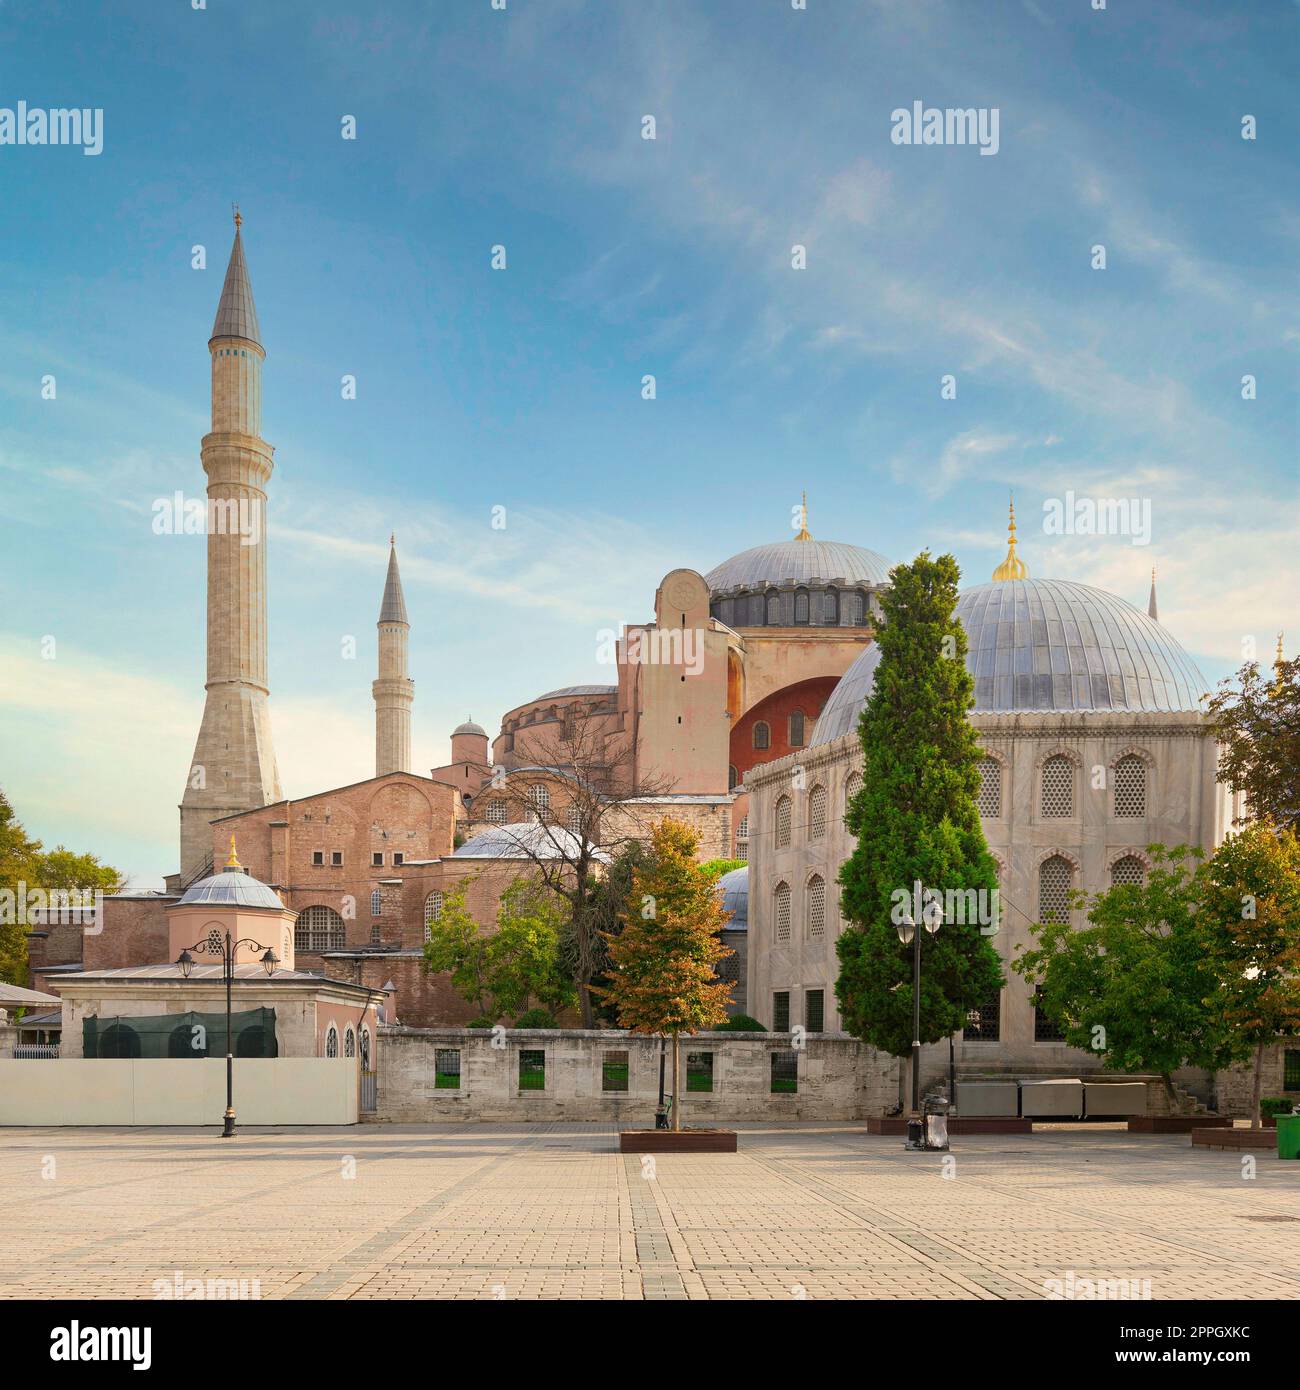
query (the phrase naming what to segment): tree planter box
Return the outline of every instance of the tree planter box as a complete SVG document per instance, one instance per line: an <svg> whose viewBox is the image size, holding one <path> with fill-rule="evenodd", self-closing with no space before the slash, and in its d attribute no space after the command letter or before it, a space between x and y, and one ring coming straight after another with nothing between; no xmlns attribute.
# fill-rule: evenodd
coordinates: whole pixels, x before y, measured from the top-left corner
<svg viewBox="0 0 1300 1390"><path fill-rule="evenodd" d="M1240 1128L1198 1128L1191 1131L1191 1143L1193 1147L1250 1152L1272 1156L1275 1152L1276 1130Z"/></svg>
<svg viewBox="0 0 1300 1390"><path fill-rule="evenodd" d="M622 1131L619 1136L619 1150L623 1153L735 1153L737 1149L736 1131L686 1128L676 1132L669 1130L634 1130Z"/></svg>
<svg viewBox="0 0 1300 1390"><path fill-rule="evenodd" d="M950 1115L947 1120L948 1132L950 1136L985 1134L1027 1134L1032 1132L1032 1122L1028 1119L1003 1116L982 1116L962 1117ZM867 1133L875 1135L906 1135L907 1116L892 1117L869 1117L866 1122Z"/></svg>
<svg viewBox="0 0 1300 1390"><path fill-rule="evenodd" d="M1128 1132L1165 1134L1174 1133L1189 1133L1197 1129L1231 1129L1233 1122L1231 1118L1208 1115L1190 1116L1157 1115L1131 1117L1127 1123Z"/></svg>

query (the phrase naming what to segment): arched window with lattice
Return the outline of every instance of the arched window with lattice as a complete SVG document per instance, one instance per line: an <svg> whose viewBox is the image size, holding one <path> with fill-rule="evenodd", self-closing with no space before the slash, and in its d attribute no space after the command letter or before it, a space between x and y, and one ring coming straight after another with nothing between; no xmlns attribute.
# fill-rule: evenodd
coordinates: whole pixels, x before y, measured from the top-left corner
<svg viewBox="0 0 1300 1390"><path fill-rule="evenodd" d="M444 906L444 893L440 890L433 890L426 897L424 908L424 938L427 942L431 937L431 930L432 924L440 919Z"/></svg>
<svg viewBox="0 0 1300 1390"><path fill-rule="evenodd" d="M807 926L807 933L810 939L818 940L824 938L826 921L826 889L825 880L819 875L814 875L806 884L806 907L805 918Z"/></svg>
<svg viewBox="0 0 1300 1390"><path fill-rule="evenodd" d="M825 787L817 784L809 794L809 837L815 839L825 835L827 827L828 794Z"/></svg>
<svg viewBox="0 0 1300 1390"><path fill-rule="evenodd" d="M791 799L787 796L781 796L776 803L775 814L775 847L782 848L790 846L792 835L792 806Z"/></svg>
<svg viewBox="0 0 1300 1390"><path fill-rule="evenodd" d="M1000 764L995 758L987 757L980 760L978 767L980 782L977 798L979 815L986 819L999 818L1002 814L1002 769Z"/></svg>
<svg viewBox="0 0 1300 1390"><path fill-rule="evenodd" d="M774 893L774 920L775 940L779 943L789 943L791 931L791 890L789 884L783 881L777 884Z"/></svg>
<svg viewBox="0 0 1300 1390"><path fill-rule="evenodd" d="M350 1025L346 1027L344 1037L344 1054L345 1058L351 1058L356 1056L356 1044L355 1033Z"/></svg>
<svg viewBox="0 0 1300 1390"><path fill-rule="evenodd" d="M528 799L535 815L540 819L550 808L550 790L545 784L533 784L528 790Z"/></svg>
<svg viewBox="0 0 1300 1390"><path fill-rule="evenodd" d="M749 819L747 814L741 818L737 827L735 851L735 857L740 860L748 862Z"/></svg>
<svg viewBox="0 0 1300 1390"><path fill-rule="evenodd" d="M325 1057L330 1058L337 1058L339 1053L339 1038L336 1026L331 1024L327 1031L325 1041Z"/></svg>
<svg viewBox="0 0 1300 1390"><path fill-rule="evenodd" d="M770 746L770 726L764 721L758 721L753 725L752 734L752 745L755 750L767 750Z"/></svg>
<svg viewBox="0 0 1300 1390"><path fill-rule="evenodd" d="M861 788L863 783L862 776L856 771L852 771L846 780L845 791L845 811L847 812L849 806L853 799Z"/></svg>
<svg viewBox="0 0 1300 1390"><path fill-rule="evenodd" d="M1142 860L1134 855L1125 855L1112 864L1110 873L1112 886L1129 885L1143 886L1146 876L1146 867Z"/></svg>
<svg viewBox="0 0 1300 1390"><path fill-rule="evenodd" d="M582 808L576 804L571 804L566 813L565 827L575 837L581 837L583 830Z"/></svg>
<svg viewBox="0 0 1300 1390"><path fill-rule="evenodd" d="M1046 760L1042 769L1040 810L1043 819L1070 818L1074 816L1074 768L1070 759L1062 755L1054 755Z"/></svg>
<svg viewBox="0 0 1300 1390"><path fill-rule="evenodd" d="M1147 815L1147 771L1145 762L1139 756L1130 754L1119 759L1114 770L1114 815L1118 818L1141 818Z"/></svg>
<svg viewBox="0 0 1300 1390"><path fill-rule="evenodd" d="M1039 869L1039 907L1038 920L1043 923L1054 921L1064 923L1069 922L1069 898L1073 884L1073 868L1069 861L1058 854L1044 860Z"/></svg>
<svg viewBox="0 0 1300 1390"><path fill-rule="evenodd" d="M345 941L345 930L343 918L329 906L313 905L302 910L295 920L295 951L315 953L330 950L344 949Z"/></svg>
<svg viewBox="0 0 1300 1390"><path fill-rule="evenodd" d="M508 818L506 801L501 798L492 798L487 803L485 813L485 820L492 824L506 824Z"/></svg>
<svg viewBox="0 0 1300 1390"><path fill-rule="evenodd" d="M792 748L803 747L805 742L805 714L800 710L795 710L790 714L788 723L789 743Z"/></svg>

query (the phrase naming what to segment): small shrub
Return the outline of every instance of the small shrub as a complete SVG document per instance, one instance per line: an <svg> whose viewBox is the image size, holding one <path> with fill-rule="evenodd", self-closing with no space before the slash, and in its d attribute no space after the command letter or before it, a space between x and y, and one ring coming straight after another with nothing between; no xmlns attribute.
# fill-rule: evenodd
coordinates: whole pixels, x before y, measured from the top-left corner
<svg viewBox="0 0 1300 1390"><path fill-rule="evenodd" d="M496 1026L495 1020L485 1017L481 1017L473 1020L466 1025L467 1028L476 1029L491 1029Z"/></svg>
<svg viewBox="0 0 1300 1390"><path fill-rule="evenodd" d="M1290 1115L1296 1102L1296 1097L1265 1097L1261 1099L1260 1108L1261 1117L1265 1119L1282 1114Z"/></svg>
<svg viewBox="0 0 1300 1390"><path fill-rule="evenodd" d="M521 1014L515 1021L514 1027L524 1029L554 1029L558 1027L556 1020L546 1009L539 1007L533 1007Z"/></svg>
<svg viewBox="0 0 1300 1390"><path fill-rule="evenodd" d="M713 1031L764 1032L768 1031L764 1025L749 1015L743 1014L737 1014L716 1027Z"/></svg>

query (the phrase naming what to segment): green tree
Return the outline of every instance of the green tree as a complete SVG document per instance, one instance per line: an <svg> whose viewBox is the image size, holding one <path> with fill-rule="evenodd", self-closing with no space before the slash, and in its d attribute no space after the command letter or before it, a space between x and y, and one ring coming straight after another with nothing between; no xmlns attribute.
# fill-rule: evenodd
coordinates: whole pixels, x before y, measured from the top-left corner
<svg viewBox="0 0 1300 1390"><path fill-rule="evenodd" d="M863 784L848 809L845 822L858 841L840 873L842 911L850 924L836 943L841 967L836 992L845 1027L869 1044L899 1057L909 1054L913 1035L912 952L897 936L898 908L918 883L923 890L973 892L983 913L962 912L967 921L948 920L923 945L920 1041L935 1042L962 1027L967 1012L995 997L1003 979L998 955L975 916L996 928L997 872L984 838L977 809L979 745L966 714L973 704L973 682L965 668L966 636L954 612L960 571L953 557L922 554L911 564L897 566L881 599L883 618L874 635L881 654L871 694L858 726L864 755Z"/></svg>
<svg viewBox="0 0 1300 1390"><path fill-rule="evenodd" d="M1207 707L1218 746L1218 780L1244 792L1249 817L1300 833L1300 658L1288 662L1280 657L1273 664L1271 679L1256 661L1244 664L1234 677L1221 682Z"/></svg>
<svg viewBox="0 0 1300 1390"><path fill-rule="evenodd" d="M576 1003L576 988L566 974L560 952L560 940L566 917L560 902L535 881L520 878L501 894L493 930L485 930L468 909L465 898L472 879L466 879L445 895L440 916L429 923L429 937L424 946L424 970L449 974L453 989L477 1010L478 1016L495 1020L523 1013L532 1002L553 1014Z"/></svg>
<svg viewBox="0 0 1300 1390"><path fill-rule="evenodd" d="M631 1031L671 1037L673 1061L673 1129L680 1129L682 1100L680 1036L724 1023L732 986L717 979L716 966L732 953L718 938L728 919L712 879L697 865L698 835L691 827L666 818L652 828L649 863L634 869L622 931L607 942L611 966L603 992L615 1002L622 1025Z"/></svg>
<svg viewBox="0 0 1300 1390"><path fill-rule="evenodd" d="M46 852L41 842L29 837L18 820L8 799L0 791L0 893L5 894L0 900L0 981L25 986L28 978L28 955L25 925L18 910L18 893L36 889L46 892L64 890L97 890L107 893L117 892L123 885L123 874L91 854L76 854L61 845Z"/></svg>
<svg viewBox="0 0 1300 1390"><path fill-rule="evenodd" d="M1253 1057L1252 1126L1261 1126L1262 1065L1265 1051L1282 1037L1300 1036L1300 842L1294 832L1259 823L1227 838L1208 862L1206 903L1201 918L1203 948L1219 980L1212 1004L1235 1039L1238 1061Z"/></svg>
<svg viewBox="0 0 1300 1390"><path fill-rule="evenodd" d="M1198 849L1153 845L1147 848L1154 864L1144 884L1120 884L1093 898L1088 908L1089 926L1075 930L1068 922L1051 921L1030 927L1037 945L1022 952L1011 967L1040 989L1040 1007L1061 1024L1067 1044L1096 1053L1107 1069L1157 1072L1172 1094L1172 1072L1186 1063L1214 1070L1230 1064L1234 1056L1233 1038L1211 1001L1219 982L1203 947L1202 910L1208 887L1208 870Z"/></svg>
<svg viewBox="0 0 1300 1390"><path fill-rule="evenodd" d="M617 1009L613 1001L602 989L608 982L609 960L609 944L622 930L628 896L631 892L634 872L647 866L651 858L651 849L644 840L631 840L615 854L603 877L594 879L591 886L588 913L597 935L591 949L593 992L591 1003L593 1018L617 1027ZM579 946L574 932L566 927L562 943L562 951L570 978L579 978Z"/></svg>
<svg viewBox="0 0 1300 1390"><path fill-rule="evenodd" d="M747 860L720 858L704 862L700 866L701 870L715 882L726 874L747 866Z"/></svg>

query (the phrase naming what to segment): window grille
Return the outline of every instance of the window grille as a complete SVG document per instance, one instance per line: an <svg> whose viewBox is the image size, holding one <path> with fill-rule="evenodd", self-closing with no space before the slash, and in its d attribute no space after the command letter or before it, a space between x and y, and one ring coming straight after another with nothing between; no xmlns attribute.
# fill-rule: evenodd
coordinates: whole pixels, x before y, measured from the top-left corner
<svg viewBox="0 0 1300 1390"><path fill-rule="evenodd" d="M487 803L485 818L488 823L495 824L507 824L507 809L506 802L499 798L494 798Z"/></svg>
<svg viewBox="0 0 1300 1390"><path fill-rule="evenodd" d="M625 1050L606 1051L602 1058L602 1092L627 1092L629 1088L629 1052Z"/></svg>
<svg viewBox="0 0 1300 1390"><path fill-rule="evenodd" d="M461 1054L459 1049L435 1049L435 1089L459 1089L461 1084Z"/></svg>
<svg viewBox="0 0 1300 1390"><path fill-rule="evenodd" d="M825 786L818 785L813 788L809 796L809 838L821 838L826 832L828 796Z"/></svg>
<svg viewBox="0 0 1300 1390"><path fill-rule="evenodd" d="M1070 818L1074 815L1073 800L1074 767L1070 760L1063 756L1057 755L1048 759L1042 768L1041 805L1042 818Z"/></svg>
<svg viewBox="0 0 1300 1390"><path fill-rule="evenodd" d="M791 747L803 747L805 740L805 717L802 711L795 710L789 717L789 742Z"/></svg>
<svg viewBox="0 0 1300 1390"><path fill-rule="evenodd" d="M1143 760L1135 755L1127 755L1119 760L1114 771L1114 815L1118 818L1140 818L1146 816L1146 766Z"/></svg>
<svg viewBox="0 0 1300 1390"><path fill-rule="evenodd" d="M550 809L550 795L549 788L543 784L534 784L529 788L528 797L532 807L539 817Z"/></svg>
<svg viewBox="0 0 1300 1390"><path fill-rule="evenodd" d="M778 595L773 594L768 597L767 604L767 625L781 625L780 599Z"/></svg>
<svg viewBox="0 0 1300 1390"><path fill-rule="evenodd" d="M355 1035L352 1028L348 1027L345 1032L344 1039L344 1056L348 1058L355 1057L356 1049Z"/></svg>
<svg viewBox="0 0 1300 1390"><path fill-rule="evenodd" d="M1061 856L1052 856L1043 862L1039 871L1039 921L1043 923L1051 921L1069 922L1069 897L1072 886L1073 870L1069 862Z"/></svg>
<svg viewBox="0 0 1300 1390"><path fill-rule="evenodd" d="M379 916L382 912L382 901L380 889L373 889L371 895L371 916Z"/></svg>
<svg viewBox="0 0 1300 1390"><path fill-rule="evenodd" d="M792 1050L788 1051L775 1051L770 1054L770 1066L771 1072L770 1093L797 1093L798 1087L798 1053Z"/></svg>
<svg viewBox="0 0 1300 1390"><path fill-rule="evenodd" d="M846 781L845 790L845 807L846 813L853 798L861 789L863 780L860 774L855 771L850 773Z"/></svg>
<svg viewBox="0 0 1300 1390"><path fill-rule="evenodd" d="M431 939L431 925L440 919L444 905L444 893L439 890L433 890L426 896L424 912L424 939L427 941Z"/></svg>
<svg viewBox="0 0 1300 1390"><path fill-rule="evenodd" d="M1000 997L995 997L991 1002L968 1011L965 1025L962 1031L964 1041L973 1042L1000 1042Z"/></svg>
<svg viewBox="0 0 1300 1390"><path fill-rule="evenodd" d="M791 844L792 826L792 806L791 799L787 796L783 796L778 799L776 807L776 824L775 847L780 848L787 847Z"/></svg>
<svg viewBox="0 0 1300 1390"><path fill-rule="evenodd" d="M780 991L773 994L773 1031L780 1032L789 1031L790 997L788 991Z"/></svg>
<svg viewBox="0 0 1300 1390"><path fill-rule="evenodd" d="M520 1091L545 1089L545 1051L541 1049L521 1049L519 1056L519 1087Z"/></svg>
<svg viewBox="0 0 1300 1390"><path fill-rule="evenodd" d="M299 951L314 952L343 948L345 943L344 923L339 914L327 906L315 905L300 911L295 923L295 949Z"/></svg>
<svg viewBox="0 0 1300 1390"><path fill-rule="evenodd" d="M1284 1051L1283 1080L1283 1091L1288 1092L1300 1091L1300 1050L1288 1049Z"/></svg>
<svg viewBox="0 0 1300 1390"><path fill-rule="evenodd" d="M327 1031L325 1043L325 1054L327 1058L337 1058L338 1054L338 1033L335 1026L331 1025Z"/></svg>
<svg viewBox="0 0 1300 1390"><path fill-rule="evenodd" d="M713 1089L714 1065L714 1053L707 1051L702 1052L688 1052L686 1059L686 1092L712 1093Z"/></svg>
<svg viewBox="0 0 1300 1390"><path fill-rule="evenodd" d="M820 989L806 991L805 998L805 1030L810 1033L821 1033L824 1029L824 991Z"/></svg>
<svg viewBox="0 0 1300 1390"><path fill-rule="evenodd" d="M795 604L794 615L796 624L805 625L809 622L809 594L804 591L798 591L795 596Z"/></svg>
<svg viewBox="0 0 1300 1390"><path fill-rule="evenodd" d="M1134 855L1127 855L1116 861L1111 868L1111 885L1116 886L1128 884L1141 886L1145 881L1145 864Z"/></svg>
<svg viewBox="0 0 1300 1390"><path fill-rule="evenodd" d="M1001 816L1001 765L994 758L983 758L979 764L980 784L978 794L978 810L982 818L996 818Z"/></svg>
<svg viewBox="0 0 1300 1390"><path fill-rule="evenodd" d="M811 939L820 939L824 937L825 931L826 901L826 888L824 879L819 875L814 875L808 882L806 890L807 899L806 912L808 934Z"/></svg>
<svg viewBox="0 0 1300 1390"><path fill-rule="evenodd" d="M1045 1013L1041 1007L1037 996L1034 1005L1034 1036L1036 1042L1058 1042L1064 1040L1064 1032L1060 1023Z"/></svg>
<svg viewBox="0 0 1300 1390"><path fill-rule="evenodd" d="M583 829L581 808L575 805L571 805L566 814L566 828L572 835L581 837Z"/></svg>
<svg viewBox="0 0 1300 1390"><path fill-rule="evenodd" d="M774 895L775 903L775 936L778 943L788 942L790 938L791 920L791 888L786 882L780 882L776 887Z"/></svg>

